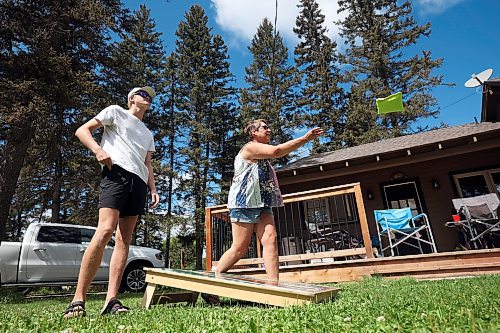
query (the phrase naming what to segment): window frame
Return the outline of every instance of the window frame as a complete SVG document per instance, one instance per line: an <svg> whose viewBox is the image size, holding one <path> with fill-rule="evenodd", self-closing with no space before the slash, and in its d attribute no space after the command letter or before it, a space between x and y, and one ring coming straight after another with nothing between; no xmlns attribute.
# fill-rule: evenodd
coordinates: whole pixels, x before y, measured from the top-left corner
<svg viewBox="0 0 500 333"><path fill-rule="evenodd" d="M487 186L490 193L497 193L498 195L493 178L491 174L500 173L500 168L495 168L493 169L488 169L476 171L462 173L454 174L453 178L457 192L460 198L463 198L463 193L460 184L459 179L476 176L483 176L485 180Z"/></svg>

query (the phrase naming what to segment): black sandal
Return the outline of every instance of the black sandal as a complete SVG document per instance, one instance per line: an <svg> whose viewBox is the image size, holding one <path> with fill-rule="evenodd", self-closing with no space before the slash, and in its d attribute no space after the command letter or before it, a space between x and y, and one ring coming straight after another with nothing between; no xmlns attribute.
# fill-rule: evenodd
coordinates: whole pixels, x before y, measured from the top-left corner
<svg viewBox="0 0 500 333"><path fill-rule="evenodd" d="M119 314L129 312L130 309L122 304L117 298L113 298L109 300L109 301L102 311L101 310L101 315L112 314Z"/></svg>
<svg viewBox="0 0 500 333"><path fill-rule="evenodd" d="M77 301L69 304L68 308L65 311L63 316L66 320L67 319L78 317L85 317L86 315L85 306L85 302L81 301Z"/></svg>

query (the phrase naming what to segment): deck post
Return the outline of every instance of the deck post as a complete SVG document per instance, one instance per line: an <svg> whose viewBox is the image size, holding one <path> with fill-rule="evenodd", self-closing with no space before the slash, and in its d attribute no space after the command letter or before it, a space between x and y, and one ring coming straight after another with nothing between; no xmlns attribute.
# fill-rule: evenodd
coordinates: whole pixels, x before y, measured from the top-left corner
<svg viewBox="0 0 500 333"><path fill-rule="evenodd" d="M362 232L363 242L365 246L366 254L366 258L372 258L374 257L371 240L367 221L365 209L362 195L360 183L356 183L354 186L354 192L356 200L358 211L361 230Z"/></svg>

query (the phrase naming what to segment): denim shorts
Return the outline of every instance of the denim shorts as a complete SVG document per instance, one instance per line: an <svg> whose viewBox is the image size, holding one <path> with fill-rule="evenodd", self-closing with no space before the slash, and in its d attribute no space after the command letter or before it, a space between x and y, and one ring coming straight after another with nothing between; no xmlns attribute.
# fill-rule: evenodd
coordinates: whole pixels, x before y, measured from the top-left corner
<svg viewBox="0 0 500 333"><path fill-rule="evenodd" d="M246 223L250 223L255 224L259 222L260 216L263 213L269 214L273 214L272 208L268 207L261 207L259 208L233 208L229 209L229 214L231 222Z"/></svg>

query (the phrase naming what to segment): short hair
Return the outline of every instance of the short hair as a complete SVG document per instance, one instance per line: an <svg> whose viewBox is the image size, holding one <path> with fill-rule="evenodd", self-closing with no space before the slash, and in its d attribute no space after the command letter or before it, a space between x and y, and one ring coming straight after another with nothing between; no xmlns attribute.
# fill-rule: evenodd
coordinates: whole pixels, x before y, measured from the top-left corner
<svg viewBox="0 0 500 333"><path fill-rule="evenodd" d="M259 127L261 122L267 122L263 119L255 119L257 120L252 120L248 121L244 130L249 140L251 140L253 139L252 132L257 130Z"/></svg>
<svg viewBox="0 0 500 333"><path fill-rule="evenodd" d="M134 97L132 96L134 95L130 96L129 100L128 98L128 103L127 103L129 110L132 104L131 98Z"/></svg>

